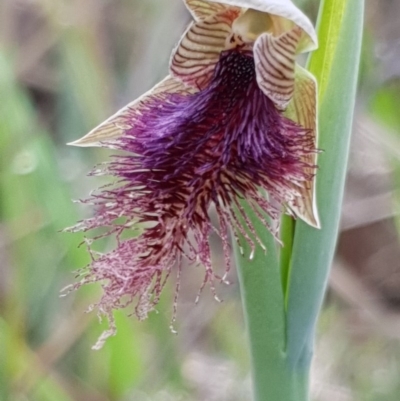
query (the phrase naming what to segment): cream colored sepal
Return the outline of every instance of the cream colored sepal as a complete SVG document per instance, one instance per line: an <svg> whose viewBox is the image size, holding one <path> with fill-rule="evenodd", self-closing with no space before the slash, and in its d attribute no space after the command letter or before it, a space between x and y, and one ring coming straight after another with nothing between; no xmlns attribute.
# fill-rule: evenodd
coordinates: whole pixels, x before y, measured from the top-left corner
<svg viewBox="0 0 400 401"><path fill-rule="evenodd" d="M228 6L218 3L211 2L204 0L183 0L186 6L196 21L199 21L216 14L222 12L226 10Z"/></svg>
<svg viewBox="0 0 400 401"><path fill-rule="evenodd" d="M168 93L185 93L183 94L195 93L197 90L193 88L188 88L180 81L168 75L167 77L142 96L128 104L83 137L75 141L67 144L72 146L87 147L101 147L102 143L110 141L119 137L124 134L124 132L132 128L132 120L149 101L156 98L163 99Z"/></svg>
<svg viewBox="0 0 400 401"><path fill-rule="evenodd" d="M317 116L318 104L317 99L318 89L315 77L309 72L296 64L295 79L295 88L293 97L285 112L285 116L296 122L303 127L310 129L313 140L313 147L317 148L318 140L318 120ZM300 191L300 195L293 203L289 204L290 209L300 218L310 225L316 228L321 228L318 212L316 196L316 177L314 176L313 180L306 182L305 186L300 188L296 186L296 190ZM310 165L317 166L317 152L303 157L303 161ZM316 172L311 168L306 168L306 172L311 174Z"/></svg>

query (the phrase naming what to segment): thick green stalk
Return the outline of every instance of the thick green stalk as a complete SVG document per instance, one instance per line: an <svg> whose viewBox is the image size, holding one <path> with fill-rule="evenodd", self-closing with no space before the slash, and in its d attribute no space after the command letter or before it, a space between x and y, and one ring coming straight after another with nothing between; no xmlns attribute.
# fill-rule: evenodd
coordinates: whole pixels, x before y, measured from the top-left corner
<svg viewBox="0 0 400 401"><path fill-rule="evenodd" d="M290 245L280 253L282 260L278 259L276 245L272 237L247 207L246 209L259 235L268 249L267 256L258 248L252 261L236 252L243 304L250 345L254 390L254 401L308 401L308 383L315 324L321 305L336 242L348 154L361 44L363 20L363 0L326 0L321 3L319 22L320 49L312 55L309 65L310 70L317 78L319 83L320 115L320 136L319 147L325 151L320 155L317 185L319 209L323 230L316 230L298 221L294 228L293 249ZM290 239L294 227L287 223L283 229L283 235ZM250 251L247 246L244 255L249 255Z"/></svg>
<svg viewBox="0 0 400 401"><path fill-rule="evenodd" d="M307 395L307 386L308 380L307 373L304 375L287 368L285 352L285 303L276 245L273 237L251 211L249 207L244 206L248 215L251 219L257 232L264 238L264 243L268 250L266 254L258 247L253 259L249 260L248 256L251 252L250 248L243 239L245 257L236 250L236 259L239 266L238 270L247 328L249 335L250 349L255 401L290 401L305 400L306 398L297 398L300 391Z"/></svg>

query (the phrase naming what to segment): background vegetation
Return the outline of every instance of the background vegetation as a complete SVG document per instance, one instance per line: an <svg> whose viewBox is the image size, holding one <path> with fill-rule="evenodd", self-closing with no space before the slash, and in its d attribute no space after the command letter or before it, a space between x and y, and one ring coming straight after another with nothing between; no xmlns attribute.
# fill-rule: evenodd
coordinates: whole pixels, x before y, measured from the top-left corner
<svg viewBox="0 0 400 401"><path fill-rule="evenodd" d="M95 315L83 313L97 297L100 288L88 288L59 299L60 290L74 279L74 271L88 262L87 250L78 247L82 237L57 232L91 212L70 200L84 197L101 182L85 176L93 165L107 158L107 151L69 148L64 144L81 136L121 106L141 94L166 74L170 51L190 19L180 0L0 0L0 401L204 400L216 401L249 399L248 354L243 327L243 320L235 273L231 275L232 286L218 288L223 304L217 304L206 291L196 307L194 302L201 279L194 270L187 272L183 280L176 337L169 330L171 308L170 295L165 294L158 313L142 324L123 313L117 314L118 332L99 353L90 350L106 323L99 324ZM362 66L347 190L341 225L342 231L330 282L330 289L321 321L313 379L313 393L316 401L397 401L400 390L400 218L400 44L400 3L396 0L367 0L367 18ZM298 1L314 20L319 0Z"/></svg>

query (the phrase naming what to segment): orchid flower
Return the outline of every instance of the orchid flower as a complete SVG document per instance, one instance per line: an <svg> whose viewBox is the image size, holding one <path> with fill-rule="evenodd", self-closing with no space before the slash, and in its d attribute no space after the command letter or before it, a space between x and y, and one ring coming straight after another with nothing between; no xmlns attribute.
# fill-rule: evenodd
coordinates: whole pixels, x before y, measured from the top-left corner
<svg viewBox="0 0 400 401"><path fill-rule="evenodd" d="M143 96L129 104L82 138L71 144L77 146L103 146L125 152L92 174L108 174L115 178L115 184L101 189L85 202L95 205L95 216L79 223L74 229L86 231L101 227L107 227L107 235L114 234L118 240L115 249L105 254L91 252L92 261L78 286L91 282L103 282L104 293L98 305L99 311L110 318L112 328L105 336L114 334L112 310L134 302L136 315L142 320L156 306L167 278L174 272L178 275L177 293L179 288L179 276L184 264L205 266L205 277L202 288L207 282L215 293L215 280L225 281L226 274L219 276L211 264L210 235L216 233L221 239L227 273L230 267L229 232L238 243L241 237L254 248L263 245L240 202L245 199L260 219L278 240L279 217L284 213L297 217L315 227L319 227L315 196L315 183L317 148L317 85L312 75L296 63L296 55L317 48L316 34L308 18L289 0L183 0L194 19L173 52L170 64L170 75ZM211 221L210 210L216 211L217 223Z"/></svg>

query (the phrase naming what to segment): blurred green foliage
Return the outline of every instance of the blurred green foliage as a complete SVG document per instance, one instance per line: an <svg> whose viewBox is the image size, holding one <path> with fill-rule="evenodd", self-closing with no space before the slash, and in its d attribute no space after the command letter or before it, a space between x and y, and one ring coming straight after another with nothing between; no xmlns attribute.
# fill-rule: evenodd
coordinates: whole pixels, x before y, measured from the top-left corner
<svg viewBox="0 0 400 401"><path fill-rule="evenodd" d="M96 315L83 313L98 298L99 288L86 288L65 298L59 298L60 290L74 280L74 271L89 262L80 235L62 234L60 230L89 215L90 211L71 201L88 195L101 182L85 177L93 165L107 158L104 150L71 149L64 144L81 136L117 109L147 89L166 74L170 51L190 18L179 0L64 1L60 0L17 1L4 0L0 4L0 232L0 401L8 401L205 400L248 400L248 355L244 338L242 316L236 285L220 289L223 305L217 304L205 293L199 305L194 305L198 284L198 273L191 271L183 278L184 286L179 303L178 336L173 335L169 329L171 311L170 297L166 293L157 313L141 324L124 313L117 313L118 335L108 341L101 351L95 352L90 349L107 323L99 324ZM398 401L399 385L376 386L364 364L368 354L375 362L371 370L385 369L390 363L392 372L400 370L398 341L372 338L361 343L346 337L346 325L339 307L334 306L334 313L327 311L321 329L321 340L330 339L333 348L337 347L337 359L342 380L357 400ZM396 144L400 142L399 97L399 75L384 80L378 78L379 58L373 53L375 36L372 22L368 28L360 105L383 126L387 124L389 133L382 134L383 139ZM399 156L388 150L393 166L393 191L398 194L400 183ZM314 17L319 1L301 1ZM337 332L339 320L341 324L340 336L331 336L332 326ZM383 357L388 354L392 355L389 362ZM339 358L346 352L346 359Z"/></svg>

